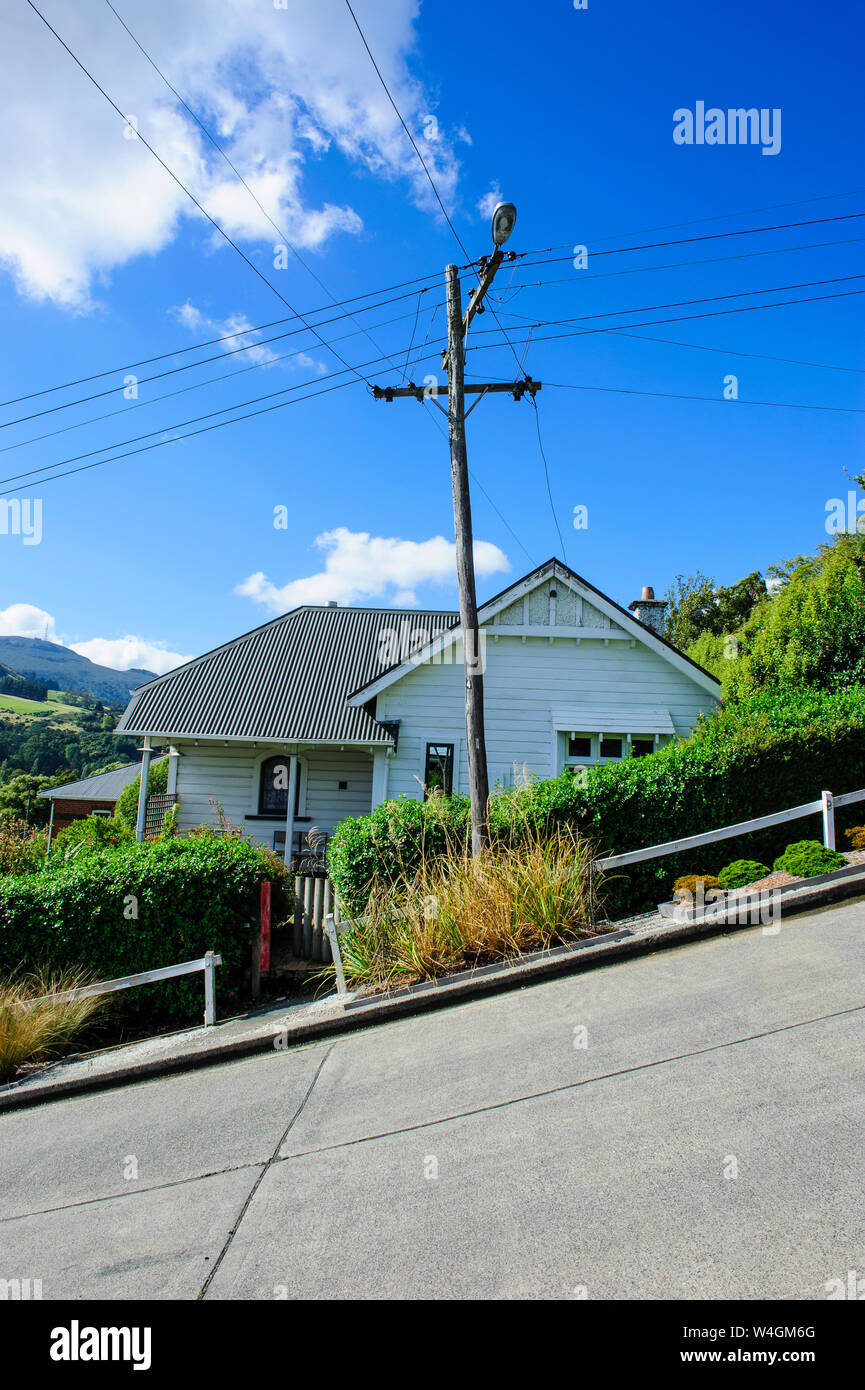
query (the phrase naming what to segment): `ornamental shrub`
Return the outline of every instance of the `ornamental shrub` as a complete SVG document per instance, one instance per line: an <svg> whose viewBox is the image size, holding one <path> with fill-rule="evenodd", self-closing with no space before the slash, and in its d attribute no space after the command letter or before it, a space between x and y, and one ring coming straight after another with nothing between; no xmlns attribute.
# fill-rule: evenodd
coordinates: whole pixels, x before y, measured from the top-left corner
<svg viewBox="0 0 865 1390"><path fill-rule="evenodd" d="M140 781L140 776L124 788L117 801L115 808L115 816L124 820L132 831L136 829ZM148 778L147 789L148 797L166 792L170 759L166 756L151 762Z"/></svg>
<svg viewBox="0 0 865 1390"><path fill-rule="evenodd" d="M719 870L718 877L725 890L731 891L744 887L761 879L768 875L770 871L766 865L754 860L744 859L738 859Z"/></svg>
<svg viewBox="0 0 865 1390"><path fill-rule="evenodd" d="M843 855L827 848L817 840L803 840L788 845L783 854L775 860L774 867L775 871L784 871L797 877L809 877L830 872L835 869L845 866L846 862Z"/></svg>
<svg viewBox="0 0 865 1390"><path fill-rule="evenodd" d="M53 862L39 873L0 878L0 978L24 968L55 973L84 969L97 979L116 978L201 957L209 949L220 953L224 963L216 970L217 996L222 1008L236 1002L249 961L250 923L258 920L260 883L274 881L273 918L277 923L287 917L289 905L272 856L243 839L168 839L146 844L131 843L97 850L66 862ZM203 1006L202 976L198 974L122 992L112 1003L118 1012L181 1020L200 1016Z"/></svg>
<svg viewBox="0 0 865 1390"><path fill-rule="evenodd" d="M723 886L719 879L713 875L704 873L681 876L676 880L673 891L675 896L686 897L690 900L694 900L700 891L705 900L711 900L723 891Z"/></svg>
<svg viewBox="0 0 865 1390"><path fill-rule="evenodd" d="M117 817L93 816L78 819L57 832L52 849L53 854L55 845L58 852L68 859L132 841L134 837L132 831L124 820Z"/></svg>
<svg viewBox="0 0 865 1390"><path fill-rule="evenodd" d="M856 826L847 830L845 834L850 841L852 850L858 850L865 849L865 826Z"/></svg>
<svg viewBox="0 0 865 1390"><path fill-rule="evenodd" d="M795 689L758 693L702 721L689 741L676 741L645 757L590 767L582 781L568 772L497 793L489 803L492 840L509 843L533 828L566 824L592 842L598 854L612 855L739 822L820 798L824 786L838 794L865 786L865 686L833 690ZM393 883L423 859L451 853L469 832L468 798L436 796L424 802L404 798L379 806L369 815L344 821L335 829L328 848L331 874L345 909L354 912L363 908L373 882ZM668 895L671 878L705 869L706 847L615 870L606 877L606 910L611 918L654 907ZM724 853L769 864L785 849L790 826L783 825L724 841Z"/></svg>

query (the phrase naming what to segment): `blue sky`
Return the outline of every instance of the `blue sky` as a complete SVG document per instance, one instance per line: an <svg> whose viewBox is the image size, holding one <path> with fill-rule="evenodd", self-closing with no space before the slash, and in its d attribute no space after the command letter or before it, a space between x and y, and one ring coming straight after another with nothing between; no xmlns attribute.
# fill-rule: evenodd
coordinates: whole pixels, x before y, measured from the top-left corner
<svg viewBox="0 0 865 1390"><path fill-rule="evenodd" d="M548 0L528 11L514 0L357 0L355 10L389 85L433 172L458 234L473 258L490 250L485 204L499 192L520 210L509 250L554 249L498 272L496 310L522 357L528 324L612 313L612 318L534 329L524 368L544 385L537 407L566 561L622 604L697 568L725 583L824 541L827 504L863 466L864 359L861 296L670 322L653 322L758 303L845 293L865 285L865 231L862 161L861 6L764 3L704 7ZM227 357L218 346L135 369L140 377L213 355L211 364L138 386L138 400L123 399L124 365L288 316L289 310L204 220L23 1L0 18L10 75L0 218L0 303L7 345L0 386L3 401L108 369L97 381L0 409L0 424L101 391L111 394L3 429L0 496L42 500L42 541L0 534L1 629L62 640L109 664L163 667L222 642L301 600L456 606L450 478L443 418L428 405L375 403L362 382L184 441L55 480L15 476L302 383L321 391L342 364L306 329L268 347ZM411 293L360 318L399 367L363 369L380 384L399 380L409 341L441 347L444 264L464 259L374 73L343 1L191 0L183 7L116 0L117 12L229 153L278 223L337 301L422 277ZM329 297L296 261L274 268L275 233L101 0L38 6L117 103L285 299L307 317ZM531 404L486 399L468 422L481 599L562 548L552 515ZM705 107L781 110L779 153L763 154L760 145L674 144L674 111ZM517 369L508 347L480 350L496 325L487 313L471 334L467 376L512 379ZM153 397L252 365L265 353L304 353L152 404ZM797 222L811 225L643 250L621 248ZM539 341L601 322L691 347L605 333ZM377 355L367 338L354 335L336 346L352 365ZM776 293L657 310L651 307L763 289ZM753 400L859 410L797 410L749 403ZM358 331L345 319L321 328L324 337ZM588 245L588 269L573 268L571 247ZM739 400L723 400L724 377L737 376ZM288 324L232 342L246 345L287 330ZM575 506L588 507L588 528L573 529Z"/></svg>

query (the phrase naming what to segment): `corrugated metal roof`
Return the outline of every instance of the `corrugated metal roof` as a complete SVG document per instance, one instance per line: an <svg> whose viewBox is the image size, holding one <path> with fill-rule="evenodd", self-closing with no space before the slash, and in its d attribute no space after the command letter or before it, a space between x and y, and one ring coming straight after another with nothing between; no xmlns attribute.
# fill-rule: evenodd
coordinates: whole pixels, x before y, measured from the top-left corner
<svg viewBox="0 0 865 1390"><path fill-rule="evenodd" d="M134 763L84 779L64 784L60 786L40 791L39 796L48 799L92 801L115 801L126 787L138 778L140 771L140 763ZM151 765L162 760L154 757Z"/></svg>
<svg viewBox="0 0 865 1390"><path fill-rule="evenodd" d="M339 742L388 743L389 733L363 709L347 706L347 694L369 683L393 664L386 640L392 633L404 651L410 651L414 637L432 636L457 624L460 616L454 612L310 606L299 608L135 690L115 732L121 734L259 740L271 742Z"/></svg>

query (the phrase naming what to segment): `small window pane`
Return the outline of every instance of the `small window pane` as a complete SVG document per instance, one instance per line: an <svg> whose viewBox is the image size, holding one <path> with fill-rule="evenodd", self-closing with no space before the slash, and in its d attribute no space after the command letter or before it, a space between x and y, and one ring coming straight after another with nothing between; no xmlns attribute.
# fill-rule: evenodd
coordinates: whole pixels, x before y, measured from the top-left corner
<svg viewBox="0 0 865 1390"><path fill-rule="evenodd" d="M424 781L425 795L429 795L434 791L440 791L447 795L451 795L453 783L453 766L454 744L427 744Z"/></svg>
<svg viewBox="0 0 865 1390"><path fill-rule="evenodd" d="M590 736L579 735L568 739L568 757L590 758L592 753L591 740Z"/></svg>
<svg viewBox="0 0 865 1390"><path fill-rule="evenodd" d="M258 814L268 816L286 816L288 807L288 790L290 774L290 759L284 755L278 755L262 761L260 774ZM296 777L294 815L299 814L300 788L300 769L298 765Z"/></svg>
<svg viewBox="0 0 865 1390"><path fill-rule="evenodd" d="M654 751L654 739L646 739L634 738L632 741L632 753L634 757L641 757L651 755Z"/></svg>
<svg viewBox="0 0 865 1390"><path fill-rule="evenodd" d="M603 738L600 743L600 756L603 758L622 758L622 738Z"/></svg>

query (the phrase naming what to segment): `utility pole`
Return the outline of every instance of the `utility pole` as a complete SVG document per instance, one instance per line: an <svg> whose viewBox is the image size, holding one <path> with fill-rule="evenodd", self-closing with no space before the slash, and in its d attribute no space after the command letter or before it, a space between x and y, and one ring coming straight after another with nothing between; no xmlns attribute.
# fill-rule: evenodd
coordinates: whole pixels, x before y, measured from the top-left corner
<svg viewBox="0 0 865 1390"><path fill-rule="evenodd" d="M448 374L448 386L418 386L373 388L374 397L390 402L399 397L430 399L441 410L436 396L446 394L452 483L457 572L464 653L466 692L466 728L473 854L479 855L489 843L488 801L489 789L484 726L483 677L473 555L473 538L467 457L465 420L485 394L508 392L518 401L527 391L532 397L542 384L526 377L516 382L466 386L464 380L464 341L472 320L477 313L484 313L483 300L505 255L501 247L513 228L517 213L512 204L499 204L493 213L492 228L496 250L489 259L482 258L480 281L463 316L458 266L449 264L446 269L448 347L442 352L442 365ZM465 395L475 394L478 398L466 412Z"/></svg>

